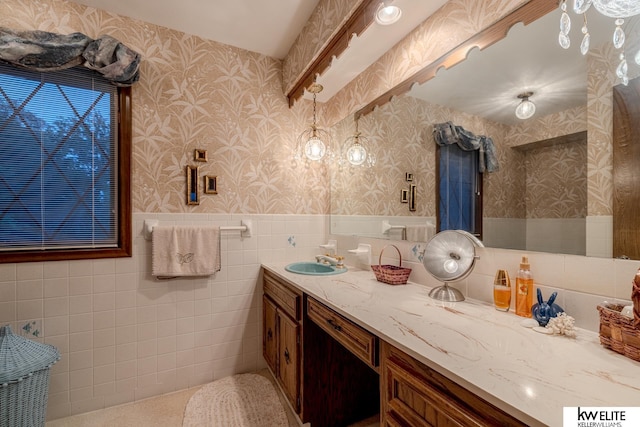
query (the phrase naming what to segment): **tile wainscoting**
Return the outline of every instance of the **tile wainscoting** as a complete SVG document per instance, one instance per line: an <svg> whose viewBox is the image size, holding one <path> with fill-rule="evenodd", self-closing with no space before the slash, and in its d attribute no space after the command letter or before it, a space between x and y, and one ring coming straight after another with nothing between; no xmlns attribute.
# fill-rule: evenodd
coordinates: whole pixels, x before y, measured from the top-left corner
<svg viewBox="0 0 640 427"><path fill-rule="evenodd" d="M134 254L133 258L39 263L0 264L0 324L12 324L13 330L28 334L21 328L26 324L32 325L30 338L55 345L63 357L52 369L47 418L54 419L133 401L191 387L233 374L258 370L266 366L262 358L260 289L256 285L261 262L312 259L325 238L326 215L266 215L146 214L134 214ZM214 277L157 281L151 276L151 243L142 237L144 219L158 219L161 224L192 224L239 225L242 219L252 219L252 238L241 238L239 231L223 231L221 241L222 270Z"/></svg>
<svg viewBox="0 0 640 427"><path fill-rule="evenodd" d="M191 387L236 373L255 371L264 367L261 344L261 290L257 282L261 263L309 260L322 251L317 247L329 238L329 217L324 215L261 215L153 214L135 213L134 218L134 257L125 259L0 264L0 324L10 323L16 331L28 323L32 325L30 337L56 346L62 354L62 360L52 368L48 415L52 419L99 409ZM559 291L558 303L576 319L578 326L595 331L599 324L595 306L604 299L629 300L632 277L640 266L640 262L537 253L529 253L536 283L547 297L553 289ZM242 239L239 232L224 232L222 239L222 269L215 277L158 282L151 277L151 244L141 236L144 219L158 219L161 224L194 224L239 225L244 218L253 221L252 237ZM497 268L506 268L514 279L522 251L479 249L480 258L473 273L465 280L455 285L471 298L491 303L493 277ZM422 267L420 250L426 245L395 241L402 251L403 264L413 268L411 280L429 286L438 284ZM390 242L384 240L337 236L339 253L346 256L347 264L359 266L359 261L346 250L356 248L359 242L372 244L374 264L383 247ZM383 263L396 263L393 259L383 259Z"/></svg>

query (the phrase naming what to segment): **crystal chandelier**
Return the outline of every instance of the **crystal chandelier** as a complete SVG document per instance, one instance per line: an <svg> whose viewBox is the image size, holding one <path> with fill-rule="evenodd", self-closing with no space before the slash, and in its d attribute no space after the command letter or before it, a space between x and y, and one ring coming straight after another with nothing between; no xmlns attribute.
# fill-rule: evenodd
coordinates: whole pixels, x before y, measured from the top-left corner
<svg viewBox="0 0 640 427"><path fill-rule="evenodd" d="M349 163L354 166L366 166L371 167L375 165L376 160L375 156L365 147L369 145L369 140L360 133L358 129L358 120L356 117L355 122L355 134L345 139L346 153L346 158Z"/></svg>
<svg viewBox="0 0 640 427"><path fill-rule="evenodd" d="M306 90L313 94L313 121L310 127L300 134L298 138L296 148L294 154L294 159L299 160L303 156L307 159L313 161L319 161L325 158L330 157L331 135L328 131L318 127L316 121L316 95L323 90L323 86L315 82Z"/></svg>
<svg viewBox="0 0 640 427"><path fill-rule="evenodd" d="M628 67L624 52L625 34L623 29L624 19L640 14L640 1L636 0L574 0L573 7L573 11L577 14L582 14L584 21L582 28L583 37L580 48L582 54L584 55L588 52L590 45L590 35L588 31L586 12L593 5L596 10L607 17L615 18L615 23L616 27L613 36L613 44L615 48L621 50L620 57L620 62L616 70L617 77L626 85L628 84ZM567 50L570 46L569 32L571 27L571 20L567 12L566 0L562 0L560 7L562 11L560 22L559 44L563 48ZM640 54L636 56L636 61L640 66Z"/></svg>

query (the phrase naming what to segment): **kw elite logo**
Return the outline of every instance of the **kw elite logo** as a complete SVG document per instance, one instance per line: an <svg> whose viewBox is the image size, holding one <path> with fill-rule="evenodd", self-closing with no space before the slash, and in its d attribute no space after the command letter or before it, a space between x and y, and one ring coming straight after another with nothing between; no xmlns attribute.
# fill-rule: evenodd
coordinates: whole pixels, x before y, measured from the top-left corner
<svg viewBox="0 0 640 427"><path fill-rule="evenodd" d="M640 407L565 407L563 411L563 427L628 427L640 425Z"/></svg>

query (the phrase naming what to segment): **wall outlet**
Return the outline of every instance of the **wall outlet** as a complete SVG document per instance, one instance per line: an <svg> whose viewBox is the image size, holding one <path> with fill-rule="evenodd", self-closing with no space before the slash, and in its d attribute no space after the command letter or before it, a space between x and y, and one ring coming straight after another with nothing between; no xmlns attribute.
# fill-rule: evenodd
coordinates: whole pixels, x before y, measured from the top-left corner
<svg viewBox="0 0 640 427"><path fill-rule="evenodd" d="M43 334L44 335L42 326L43 322L42 319L32 319L34 320L22 321L18 321L18 334L26 338L43 338Z"/></svg>

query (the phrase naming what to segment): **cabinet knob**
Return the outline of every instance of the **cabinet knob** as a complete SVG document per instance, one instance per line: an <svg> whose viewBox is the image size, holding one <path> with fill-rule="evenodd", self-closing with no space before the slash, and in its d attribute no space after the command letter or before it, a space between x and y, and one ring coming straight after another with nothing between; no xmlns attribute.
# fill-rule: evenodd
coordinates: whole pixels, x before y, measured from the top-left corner
<svg viewBox="0 0 640 427"><path fill-rule="evenodd" d="M285 361L288 365L290 362L290 356L288 348L285 348L284 354L285 360Z"/></svg>
<svg viewBox="0 0 640 427"><path fill-rule="evenodd" d="M327 319L327 323L332 326L335 330L339 332L342 330L341 326L335 323L333 319Z"/></svg>
<svg viewBox="0 0 640 427"><path fill-rule="evenodd" d="M271 328L269 328L267 332L267 338L268 340L272 340L273 338L273 334Z"/></svg>

